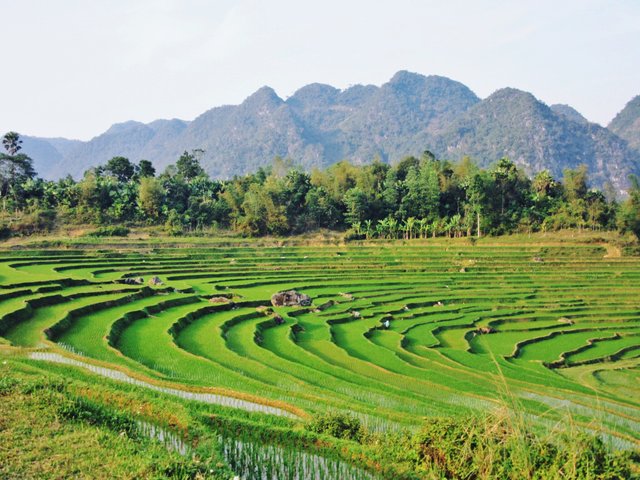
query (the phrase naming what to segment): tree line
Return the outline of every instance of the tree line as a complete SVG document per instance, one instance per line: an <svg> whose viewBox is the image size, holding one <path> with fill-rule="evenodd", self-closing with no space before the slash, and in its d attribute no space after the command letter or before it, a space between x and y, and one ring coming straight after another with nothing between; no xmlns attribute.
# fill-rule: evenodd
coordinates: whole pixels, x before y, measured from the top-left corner
<svg viewBox="0 0 640 480"><path fill-rule="evenodd" d="M640 186L637 177L631 177L628 197L621 203L611 194L590 187L586 166L565 170L560 181L545 170L530 178L508 158L503 158L487 169L480 168L468 156L457 162L438 159L428 150L419 157L410 156L393 165L377 161L364 165L354 165L346 161L308 172L281 158L276 158L270 167L261 167L254 173L227 180L211 179L201 165L202 150L186 152L159 174L148 159L134 163L124 157L114 157L104 165L88 169L78 182L69 176L57 181L39 179L29 157L21 152L21 141L14 131L3 136L4 153L0 153L0 194L2 202L2 232L29 233L51 229L57 224L124 225L161 225L170 234L193 234L214 228L231 230L249 236L298 234L319 229L346 230L349 238L419 238L442 236L459 237L556 230L569 228L631 232L640 237Z"/></svg>

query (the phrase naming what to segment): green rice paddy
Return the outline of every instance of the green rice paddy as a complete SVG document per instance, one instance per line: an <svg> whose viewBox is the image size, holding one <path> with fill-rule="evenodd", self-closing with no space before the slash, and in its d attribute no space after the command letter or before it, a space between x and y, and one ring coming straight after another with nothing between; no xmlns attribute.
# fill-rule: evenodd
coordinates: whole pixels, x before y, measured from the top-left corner
<svg viewBox="0 0 640 480"><path fill-rule="evenodd" d="M211 387L310 416L326 410L355 413L370 429L382 431L417 427L424 417L459 414L503 408L524 410L531 422L541 428L569 420L587 430L596 431L620 449L640 446L640 257L607 258L604 247L582 244L546 245L431 241L348 245L224 246L200 244L178 248L143 247L112 250L85 249L4 251L0 256L0 337L15 346L52 351L183 389ZM271 294L291 288L312 296L311 307L271 307ZM211 303L210 297L228 296L232 303ZM123 279L142 277L145 284L124 284ZM151 286L147 282L157 275L163 284Z"/></svg>

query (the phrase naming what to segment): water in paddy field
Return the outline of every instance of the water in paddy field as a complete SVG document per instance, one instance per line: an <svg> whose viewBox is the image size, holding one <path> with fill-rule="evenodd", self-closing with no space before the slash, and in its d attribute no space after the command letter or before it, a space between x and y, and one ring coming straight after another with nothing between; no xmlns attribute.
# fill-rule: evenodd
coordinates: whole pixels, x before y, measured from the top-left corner
<svg viewBox="0 0 640 480"><path fill-rule="evenodd" d="M230 467L237 475L240 480L324 480L329 479L352 480L380 480L377 476L358 468L354 467L343 461L329 458L301 451L297 451L274 445L269 445L226 437L220 437L223 456Z"/></svg>
<svg viewBox="0 0 640 480"><path fill-rule="evenodd" d="M140 434L148 438L159 442L165 445L168 450L176 452L185 457L190 451L190 447L176 434L151 423L139 420L136 423L138 431Z"/></svg>
<svg viewBox="0 0 640 480"><path fill-rule="evenodd" d="M131 384L148 389L175 396L183 399L241 409L247 411L264 413L292 418L297 418L294 414L278 408L244 400L217 394L203 393L198 393L172 388L158 386L129 376L121 371L98 366L88 363L66 357L56 353L36 351L31 353L29 358L63 364L83 368L101 376L114 380Z"/></svg>

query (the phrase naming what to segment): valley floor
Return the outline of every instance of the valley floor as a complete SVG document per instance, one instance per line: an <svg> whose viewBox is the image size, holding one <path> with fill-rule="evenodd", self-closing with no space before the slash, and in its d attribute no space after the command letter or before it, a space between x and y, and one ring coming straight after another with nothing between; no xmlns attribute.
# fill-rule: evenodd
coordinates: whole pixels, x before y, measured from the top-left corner
<svg viewBox="0 0 640 480"><path fill-rule="evenodd" d="M597 436L610 451L636 451L640 446L640 260L637 248L608 233L567 232L492 238L349 242L331 234L268 239L151 237L136 231L127 238L92 239L68 237L13 240L0 251L0 346L3 361L2 408L20 407L20 415L1 416L0 435L15 440L0 452L5 476L70 476L103 477L99 467L73 460L103 451L124 459L141 447L145 453L116 472L118 477L229 475L219 445L219 434L256 429L261 440L279 438L279 444L313 445L318 433L297 433L303 424L327 414L353 416L366 434L357 442L326 439L320 453L350 461L360 469L343 478L366 478L367 472L387 478L429 478L427 467L392 459L375 447L375 437L417 435L430 420L500 415L545 438L560 434ZM185 455L144 438L137 422L150 422L201 448ZM312 306L272 306L272 294L291 289L310 295ZM70 442L86 445L74 455L62 446ZM24 422L33 414L39 418L32 426ZM35 430L43 432L38 442L33 439Z"/></svg>

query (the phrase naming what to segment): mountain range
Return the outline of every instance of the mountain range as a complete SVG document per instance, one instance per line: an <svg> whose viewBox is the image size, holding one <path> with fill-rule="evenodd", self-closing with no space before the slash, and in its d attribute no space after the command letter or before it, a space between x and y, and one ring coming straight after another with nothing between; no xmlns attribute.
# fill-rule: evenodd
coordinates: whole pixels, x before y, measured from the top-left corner
<svg viewBox="0 0 640 480"><path fill-rule="evenodd" d="M86 142L59 138L54 139L23 136L23 151L33 158L36 171L44 178L55 179L70 174L77 178L88 168L104 163L114 156L125 156L134 161L149 159L160 170L177 160L184 150L203 149L202 164L212 177L225 178L254 171L259 167L270 164L275 156L288 157L304 168L325 167L345 158L358 165L378 158L388 163L429 150L439 157L456 161L467 154L484 167L505 156L510 158L532 175L545 168L560 179L563 169L587 164L593 185L600 186L609 181L619 193L624 191L629 173L640 174L640 95L630 101L607 128L590 122L569 105L546 105L530 93L505 87L482 100L462 83L440 76L427 76L400 70L384 85L356 85L343 90L317 83L304 86L285 100L269 87L262 87L239 104L212 108L191 121L159 120L146 124L133 121L116 124L100 135Z"/></svg>

